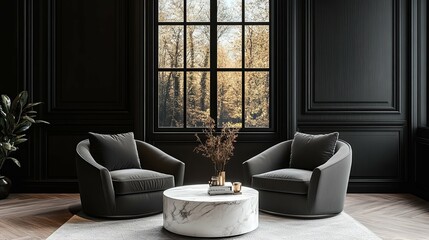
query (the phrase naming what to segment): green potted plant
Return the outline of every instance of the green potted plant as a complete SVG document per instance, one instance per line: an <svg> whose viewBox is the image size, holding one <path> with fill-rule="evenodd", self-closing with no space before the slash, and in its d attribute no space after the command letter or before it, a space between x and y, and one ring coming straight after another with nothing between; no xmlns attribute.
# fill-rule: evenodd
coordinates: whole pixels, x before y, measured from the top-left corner
<svg viewBox="0 0 429 240"><path fill-rule="evenodd" d="M48 122L41 120L35 120L37 112L33 110L33 107L41 104L41 102L31 103L28 102L28 95L27 91L22 91L12 102L7 95L1 95L0 108L0 200L8 197L11 184L10 179L1 175L1 170L6 160L10 160L20 167L20 162L16 158L11 156L11 154L19 149L18 145L27 141L26 134L24 134L34 123L42 123L49 124Z"/></svg>

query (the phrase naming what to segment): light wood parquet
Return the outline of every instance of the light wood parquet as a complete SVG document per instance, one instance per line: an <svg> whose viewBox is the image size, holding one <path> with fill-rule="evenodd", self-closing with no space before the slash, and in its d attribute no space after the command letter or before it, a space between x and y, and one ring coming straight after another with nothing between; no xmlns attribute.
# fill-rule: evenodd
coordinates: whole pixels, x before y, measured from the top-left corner
<svg viewBox="0 0 429 240"><path fill-rule="evenodd" d="M345 212L349 214L383 239L393 240L400 239L429 239L429 203L419 198L409 194L348 194L345 205ZM80 202L78 194L12 194L8 199L0 200L0 240L12 240L45 239L69 219L75 213L80 210Z"/></svg>
<svg viewBox="0 0 429 240"><path fill-rule="evenodd" d="M348 194L345 205L345 212L347 213L364 225L383 239L393 240L406 239L418 240L429 239L429 202L410 194Z"/></svg>
<svg viewBox="0 0 429 240"><path fill-rule="evenodd" d="M6 199L0 200L0 240L7 240L45 239L50 235L71 217L80 206L79 194L12 194Z"/></svg>

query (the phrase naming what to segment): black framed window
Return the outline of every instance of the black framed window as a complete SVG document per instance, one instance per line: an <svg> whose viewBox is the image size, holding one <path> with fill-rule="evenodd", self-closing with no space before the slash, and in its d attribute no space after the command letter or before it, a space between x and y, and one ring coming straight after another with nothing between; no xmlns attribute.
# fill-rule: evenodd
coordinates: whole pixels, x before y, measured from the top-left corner
<svg viewBox="0 0 429 240"><path fill-rule="evenodd" d="M160 130L189 129L204 127L204 121L208 115L215 119L218 128L227 123L231 123L235 126L251 130L269 130L273 127L272 60L272 34L270 0L159 0L155 2L154 56L155 66L154 73L155 101L154 108L156 129Z"/></svg>

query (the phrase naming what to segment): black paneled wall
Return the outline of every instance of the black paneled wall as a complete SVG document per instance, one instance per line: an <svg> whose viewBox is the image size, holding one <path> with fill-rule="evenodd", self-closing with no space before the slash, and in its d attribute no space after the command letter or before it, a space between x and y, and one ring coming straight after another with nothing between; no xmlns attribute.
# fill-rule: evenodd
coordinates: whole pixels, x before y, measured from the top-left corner
<svg viewBox="0 0 429 240"><path fill-rule="evenodd" d="M75 160L75 146L81 140L87 138L87 131L110 133L130 131L139 128L135 126L135 110L139 104L134 90L140 88L133 79L134 75L130 59L135 57L130 41L130 35L135 34L130 23L131 9L129 1L109 0L75 1L54 0L50 1L18 1L16 20L22 24L17 27L20 38L17 43L22 50L17 55L19 64L23 65L28 74L17 80L20 89L27 88L35 100L45 102L38 110L41 118L50 122L49 126L32 127L31 140L27 143L28 151L20 157L24 169L20 169L9 163L2 173L13 178L15 191L77 191ZM13 80L4 84L16 84Z"/></svg>
<svg viewBox="0 0 429 240"><path fill-rule="evenodd" d="M417 51L413 47L420 20L414 22L418 0L276 0L274 13L275 83L275 131L262 137L250 134L240 136L236 153L229 166L228 175L233 180L241 180L241 162L282 140L290 138L296 130L312 133L339 131L341 138L352 144L353 160L350 191L406 191L407 184L413 181L413 133L416 126L412 121L415 112L411 107L414 92L410 89L421 80L413 75L418 62L412 60ZM186 163L185 183L206 182L212 171L211 163L192 151L196 144L192 134L180 138L153 134L150 120L154 117L145 115L151 101L146 101L151 85L146 70L152 62L145 58L146 29L151 29L146 1L122 0L78 0L74 1L58 0L40 1L20 0L6 5L9 21L1 21L7 32L2 48L17 50L1 56L2 60L13 59L4 70L2 65L1 93L15 94L15 89L28 89L34 99L46 102L41 109L41 118L51 121L52 125L33 128L31 139L20 154L23 170L8 164L2 173L11 177L15 183L14 191L77 191L74 157L77 142L85 138L88 131L108 133L134 131L137 137L152 143Z"/></svg>
<svg viewBox="0 0 429 240"><path fill-rule="evenodd" d="M341 138L349 142L353 148L353 165L351 175L351 186L356 190L398 190L407 180L407 121L409 113L408 106L409 53L408 2L398 0L316 0L308 0L302 3L303 14L302 18L303 24L298 24L302 33L300 41L303 45L300 49L302 56L301 66L303 70L301 78L298 82L298 102L297 121L299 131L316 133L334 131L338 131Z"/></svg>

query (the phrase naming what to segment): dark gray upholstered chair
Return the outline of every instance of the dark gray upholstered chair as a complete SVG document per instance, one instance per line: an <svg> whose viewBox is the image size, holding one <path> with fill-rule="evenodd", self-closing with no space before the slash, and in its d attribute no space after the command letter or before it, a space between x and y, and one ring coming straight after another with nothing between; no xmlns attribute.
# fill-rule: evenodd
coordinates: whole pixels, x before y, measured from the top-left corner
<svg viewBox="0 0 429 240"><path fill-rule="evenodd" d="M134 217L138 217L162 212L163 191L168 188L183 185L183 181L185 168L185 164L155 147L147 143L136 140L136 145L141 164L142 169L125 169L109 171L95 161L90 152L90 145L89 140L83 140L78 144L76 149L77 153L76 161L81 200L83 211L89 215L99 217L119 218Z"/></svg>
<svg viewBox="0 0 429 240"><path fill-rule="evenodd" d="M291 153L291 148L292 140L279 143L256 156L244 162L243 167L245 180L244 185L251 186L259 191L260 210L268 212L283 215L302 217L325 217L334 215L339 213L343 210L344 202L348 184L352 160L352 150L350 145L344 141L338 140L336 146L335 153L326 163L319 166L312 171L289 168L289 161Z"/></svg>

